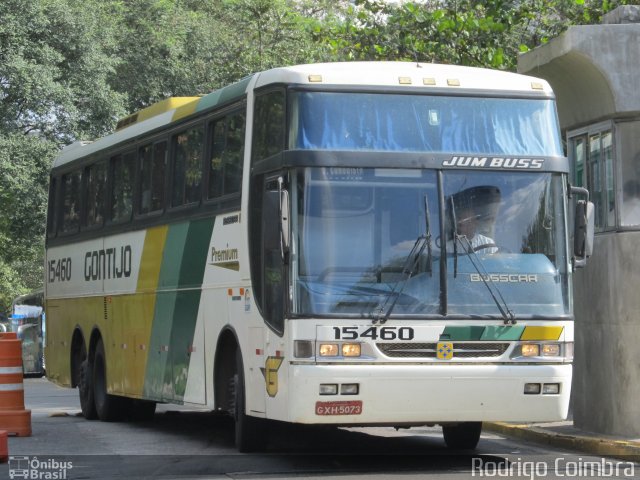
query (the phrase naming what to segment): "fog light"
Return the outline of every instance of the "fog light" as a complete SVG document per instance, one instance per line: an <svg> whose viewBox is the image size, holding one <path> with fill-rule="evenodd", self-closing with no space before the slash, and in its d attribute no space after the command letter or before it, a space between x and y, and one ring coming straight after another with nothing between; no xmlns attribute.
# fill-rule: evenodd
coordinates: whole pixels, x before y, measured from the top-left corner
<svg viewBox="0 0 640 480"><path fill-rule="evenodd" d="M342 355L345 357L359 357L361 354L361 345L357 343L354 344L346 343L342 345Z"/></svg>
<svg viewBox="0 0 640 480"><path fill-rule="evenodd" d="M521 346L522 350L522 355L526 357L535 356L539 356L540 350L540 349L538 344L524 344Z"/></svg>
<svg viewBox="0 0 640 480"><path fill-rule="evenodd" d="M340 391L341 395L358 395L359 391L359 384L342 384L340 387Z"/></svg>
<svg viewBox="0 0 640 480"><path fill-rule="evenodd" d="M542 355L545 356L549 356L556 357L560 356L560 345L558 344L545 344L543 345L542 346Z"/></svg>
<svg viewBox="0 0 640 480"><path fill-rule="evenodd" d="M321 356L338 356L338 344L321 344L319 348L320 357Z"/></svg>
<svg viewBox="0 0 640 480"><path fill-rule="evenodd" d="M545 394L559 394L560 392L560 384L558 383L552 383L546 384L547 383L543 384L543 388L542 393Z"/></svg>
<svg viewBox="0 0 640 480"><path fill-rule="evenodd" d="M540 394L541 390L541 384L537 383L526 383L524 386L524 394Z"/></svg>
<svg viewBox="0 0 640 480"><path fill-rule="evenodd" d="M337 395L338 391L338 385L336 384L320 384L319 393L321 395Z"/></svg>
<svg viewBox="0 0 640 480"><path fill-rule="evenodd" d="M309 358L313 356L313 342L305 340L294 340L294 357L299 358Z"/></svg>

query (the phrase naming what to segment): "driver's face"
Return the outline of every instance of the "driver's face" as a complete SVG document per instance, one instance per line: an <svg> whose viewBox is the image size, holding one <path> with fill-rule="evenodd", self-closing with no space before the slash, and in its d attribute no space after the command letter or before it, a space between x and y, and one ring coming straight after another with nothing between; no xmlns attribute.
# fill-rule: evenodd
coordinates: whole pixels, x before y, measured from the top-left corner
<svg viewBox="0 0 640 480"><path fill-rule="evenodd" d="M474 236L477 228L477 216L472 209L465 208L460 210L457 213L457 228L458 234L466 236L470 238Z"/></svg>

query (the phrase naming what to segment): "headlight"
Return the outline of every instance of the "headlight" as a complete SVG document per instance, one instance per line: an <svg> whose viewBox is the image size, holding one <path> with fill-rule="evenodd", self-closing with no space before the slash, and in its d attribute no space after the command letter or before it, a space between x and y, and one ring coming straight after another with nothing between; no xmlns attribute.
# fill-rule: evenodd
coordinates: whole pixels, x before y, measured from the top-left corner
<svg viewBox="0 0 640 480"><path fill-rule="evenodd" d="M333 357L338 356L339 349L338 348L338 344L320 344L319 350L320 356L326 357L327 356L331 356Z"/></svg>
<svg viewBox="0 0 640 480"><path fill-rule="evenodd" d="M346 343L342 345L342 355L345 357L359 357L361 354L361 345L358 343Z"/></svg>
<svg viewBox="0 0 640 480"><path fill-rule="evenodd" d="M541 359L547 359L550 361L559 359L565 362L571 362L573 359L573 343L571 342L551 343L535 342L527 342L516 345L511 356L512 359L520 360L527 359L532 359L536 358Z"/></svg>
<svg viewBox="0 0 640 480"><path fill-rule="evenodd" d="M535 357L539 356L540 352L540 346L537 344L524 344L521 346L522 356L527 357Z"/></svg>

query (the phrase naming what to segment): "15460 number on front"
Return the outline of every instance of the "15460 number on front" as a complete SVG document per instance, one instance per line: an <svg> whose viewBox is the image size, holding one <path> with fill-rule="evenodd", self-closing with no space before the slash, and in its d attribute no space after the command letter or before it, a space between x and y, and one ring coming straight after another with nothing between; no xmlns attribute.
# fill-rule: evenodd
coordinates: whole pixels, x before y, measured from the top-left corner
<svg viewBox="0 0 640 480"><path fill-rule="evenodd" d="M333 327L334 337L335 340L355 340L359 338L369 338L372 340L399 340L408 341L413 340L415 335L413 327L394 327L390 326L380 327L376 326L366 327L346 326L344 327Z"/></svg>

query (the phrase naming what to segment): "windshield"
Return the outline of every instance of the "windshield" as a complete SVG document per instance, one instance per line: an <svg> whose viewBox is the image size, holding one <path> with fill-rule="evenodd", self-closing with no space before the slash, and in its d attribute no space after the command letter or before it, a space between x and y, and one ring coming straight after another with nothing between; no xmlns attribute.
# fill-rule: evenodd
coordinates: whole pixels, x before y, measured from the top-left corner
<svg viewBox="0 0 640 480"><path fill-rule="evenodd" d="M541 156L563 156L554 101L549 99L529 99L458 96L454 97L430 95L319 92L292 92L291 115L290 149L357 150L460 153Z"/></svg>
<svg viewBox="0 0 640 480"><path fill-rule="evenodd" d="M416 317L448 315L502 317L499 307L488 291L486 282L493 283L516 318L570 314L568 290L568 266L562 179L557 173L442 171L443 202L439 202L438 173L430 170L417 170L333 167L299 169L293 177L292 194L294 245L292 260L293 313L304 316L333 315L377 318L384 306L393 304L390 317ZM445 267L446 295L442 295L441 272ZM442 219L446 231L439 231ZM390 294L398 297L389 301Z"/></svg>

